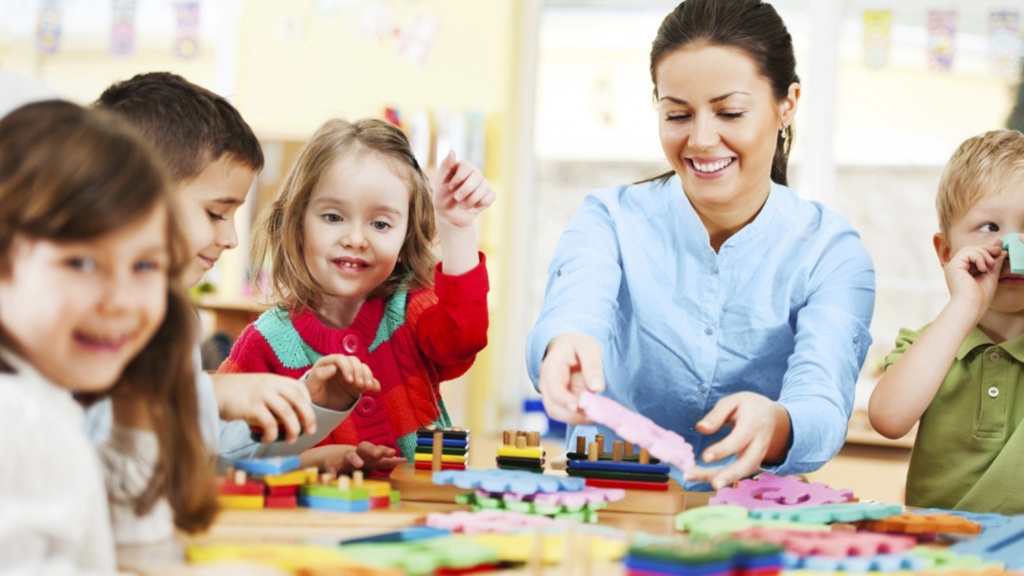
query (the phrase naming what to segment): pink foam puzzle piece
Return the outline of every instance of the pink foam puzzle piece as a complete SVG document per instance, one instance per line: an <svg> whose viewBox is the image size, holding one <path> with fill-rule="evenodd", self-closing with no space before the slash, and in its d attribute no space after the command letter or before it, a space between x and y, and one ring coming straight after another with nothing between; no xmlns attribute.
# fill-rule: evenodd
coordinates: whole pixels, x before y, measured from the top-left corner
<svg viewBox="0 0 1024 576"><path fill-rule="evenodd" d="M622 439L641 447L663 462L670 464L683 471L690 470L695 464L693 449L682 436L659 426L647 417L632 411L610 398L585 391L580 395L579 406L590 419L613 430Z"/></svg>
<svg viewBox="0 0 1024 576"><path fill-rule="evenodd" d="M832 531L824 532L812 532L754 527L732 534L737 538L758 540L783 545L787 552L803 557L814 555L837 558L873 556L881 554L897 554L908 551L918 544L916 539L910 536L859 532Z"/></svg>
<svg viewBox="0 0 1024 576"><path fill-rule="evenodd" d="M709 504L729 504L742 506L748 510L802 506L815 506L853 501L853 492L848 489L834 489L822 483L808 483L795 476L779 476L765 471L752 480L741 480L735 487L723 488L716 495L709 499Z"/></svg>
<svg viewBox="0 0 1024 576"><path fill-rule="evenodd" d="M474 512L460 511L449 513L429 513L426 519L426 526L446 529L467 534L500 533L508 533L536 527L546 527L555 525L556 521L549 517L545 516L525 514L514 512L489 510Z"/></svg>
<svg viewBox="0 0 1024 576"><path fill-rule="evenodd" d="M576 507L581 507L588 504L617 501L625 498L625 491L621 489L611 489L592 487L586 487L579 491L565 491L546 493L538 493L534 495L511 492L495 493L480 489L475 490L477 496L489 498L499 498L503 500L517 502L526 501L541 505Z"/></svg>

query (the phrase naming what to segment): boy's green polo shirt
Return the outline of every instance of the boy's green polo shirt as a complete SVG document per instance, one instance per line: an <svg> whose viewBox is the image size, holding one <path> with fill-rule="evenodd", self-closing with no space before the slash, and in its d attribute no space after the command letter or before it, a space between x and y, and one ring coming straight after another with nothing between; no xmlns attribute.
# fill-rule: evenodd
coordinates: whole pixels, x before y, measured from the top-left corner
<svg viewBox="0 0 1024 576"><path fill-rule="evenodd" d="M906 489L906 504L910 506L1016 514L1024 512L1024 433L1019 425L1024 417L1024 394L1018 390L1024 383L1024 336L997 345L980 329L974 328L962 345L935 397L921 418L911 457ZM901 329L895 350L884 359L886 370L900 357L928 326L918 331Z"/></svg>

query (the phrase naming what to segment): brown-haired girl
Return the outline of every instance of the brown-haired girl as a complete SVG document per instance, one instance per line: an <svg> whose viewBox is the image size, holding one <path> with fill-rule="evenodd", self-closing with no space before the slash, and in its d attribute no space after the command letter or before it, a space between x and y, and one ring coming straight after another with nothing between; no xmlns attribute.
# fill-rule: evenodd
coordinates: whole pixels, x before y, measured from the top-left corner
<svg viewBox="0 0 1024 576"><path fill-rule="evenodd" d="M212 520L216 507L214 471L200 434L191 356L194 316L178 283L185 260L164 172L149 147L129 127L106 114L59 100L26 105L0 120L0 447L5 461L0 483L0 557L19 566L51 566L60 573L116 572L107 491L121 520L143 525L162 518L189 532L204 529ZM129 420L148 423L149 430L114 431L119 440L101 447L104 465L83 432L83 409L74 397L105 394L144 399L130 404L146 409ZM143 473L135 478L108 476L106 490L101 470L133 467Z"/></svg>
<svg viewBox="0 0 1024 576"><path fill-rule="evenodd" d="M478 169L449 155L440 165L432 200L431 187L411 151L406 135L397 126L369 118L352 123L333 119L321 126L303 149L275 202L264 212L254 234L254 263L269 262L274 306L243 331L221 372L269 372L299 377L311 370L327 382L331 374L364 371L359 377L379 379L380 391L364 392L349 417L318 446L304 454L304 463L334 470L358 466L400 452L408 461L414 458L417 428L431 424L451 426L440 395L440 383L463 374L486 343L488 279L483 255L478 251L474 220L494 200L495 194ZM374 452L351 449L360 442L374 444ZM436 234L444 260L439 264L433 248ZM382 468L394 466L390 459Z"/></svg>

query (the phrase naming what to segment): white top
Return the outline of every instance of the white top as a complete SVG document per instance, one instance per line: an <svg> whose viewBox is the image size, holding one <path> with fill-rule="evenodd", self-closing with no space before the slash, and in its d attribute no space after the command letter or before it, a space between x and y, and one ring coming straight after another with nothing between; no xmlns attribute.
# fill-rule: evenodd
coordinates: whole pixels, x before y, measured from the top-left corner
<svg viewBox="0 0 1024 576"><path fill-rule="evenodd" d="M117 574L116 561L106 493L96 453L83 430L83 410L68 391L53 384L27 363L5 350L0 350L0 355L17 370L14 374L0 374L0 454L4 455L0 469L0 575L29 574L38 575Z"/></svg>

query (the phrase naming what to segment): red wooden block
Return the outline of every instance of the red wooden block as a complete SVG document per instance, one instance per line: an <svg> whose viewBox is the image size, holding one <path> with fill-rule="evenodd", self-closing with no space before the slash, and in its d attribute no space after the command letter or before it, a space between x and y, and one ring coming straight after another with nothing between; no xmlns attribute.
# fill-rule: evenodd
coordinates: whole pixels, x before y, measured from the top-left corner
<svg viewBox="0 0 1024 576"><path fill-rule="evenodd" d="M250 480L246 480L245 483L240 485L235 483L231 479L220 478L218 481L218 490L220 495L250 495L263 496L265 487L263 484Z"/></svg>
<svg viewBox="0 0 1024 576"><path fill-rule="evenodd" d="M371 510L376 509L386 509L390 507L391 503L391 500L390 496L373 497L369 498L369 505Z"/></svg>
<svg viewBox="0 0 1024 576"><path fill-rule="evenodd" d="M297 508L297 495L285 496L268 496L265 499L265 508Z"/></svg>
<svg viewBox="0 0 1024 576"><path fill-rule="evenodd" d="M441 468L443 470L466 470L466 464L442 463ZM432 470L432 462L423 462L417 461L414 465L415 469Z"/></svg>
<svg viewBox="0 0 1024 576"><path fill-rule="evenodd" d="M297 496L299 488L298 484L289 486L267 486L266 493L267 497L292 496Z"/></svg>
<svg viewBox="0 0 1024 576"><path fill-rule="evenodd" d="M661 491L667 491L669 487L667 483L641 482L636 481L614 480L587 478L586 485L589 486L604 488L616 488Z"/></svg>

